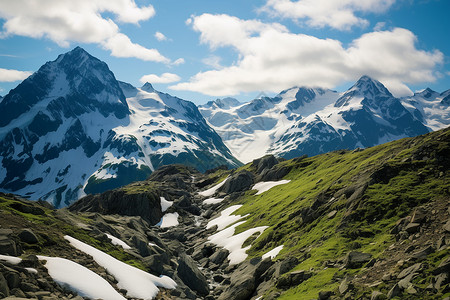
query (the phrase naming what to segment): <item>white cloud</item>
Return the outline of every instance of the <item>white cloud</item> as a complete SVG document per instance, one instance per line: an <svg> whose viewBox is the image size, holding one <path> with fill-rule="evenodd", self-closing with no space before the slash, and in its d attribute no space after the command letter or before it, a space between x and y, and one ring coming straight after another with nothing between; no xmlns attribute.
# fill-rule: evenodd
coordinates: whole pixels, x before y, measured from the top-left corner
<svg viewBox="0 0 450 300"><path fill-rule="evenodd" d="M179 58L173 62L172 65L173 65L177 66L185 63L185 60L183 58Z"/></svg>
<svg viewBox="0 0 450 300"><path fill-rule="evenodd" d="M12 82L24 80L32 74L32 72L25 71L21 71L8 69L0 68L0 82Z"/></svg>
<svg viewBox="0 0 450 300"><path fill-rule="evenodd" d="M215 15L205 14L192 19L192 27L200 33L200 40L214 49L220 47L232 47L238 54L238 60L229 66L196 74L187 82L182 82L170 87L175 90L186 90L199 92L213 96L225 96L234 95L244 92L264 91L277 92L296 85L315 86L331 88L349 81L353 81L366 74L383 82L397 95L407 92L406 84L411 83L429 82L436 79L434 68L443 62L443 54L437 50L427 52L416 48L417 37L406 29L396 28L391 31L384 31L368 33L355 40L346 49L339 40L321 39L309 35L291 33L284 27L278 24L267 24L257 21L247 21L225 15Z"/></svg>
<svg viewBox="0 0 450 300"><path fill-rule="evenodd" d="M181 79L177 74L169 73L164 73L160 76L153 74L145 75L140 78L140 82L143 83L149 82L150 83L171 83L176 82L181 80Z"/></svg>
<svg viewBox="0 0 450 300"><path fill-rule="evenodd" d="M386 22L378 22L374 27L373 31L374 30L375 31L379 31L383 30L386 26Z"/></svg>
<svg viewBox="0 0 450 300"><path fill-rule="evenodd" d="M305 0L300 0L296 1L288 0L267 0L266 5L260 10L268 13L273 16L277 16L299 20L306 19L306 24L313 27L323 27L327 26L341 30L347 30L354 26L366 26L369 22L365 19L357 16L356 13L366 14L372 12L379 13L385 11L393 5L396 0Z"/></svg>
<svg viewBox="0 0 450 300"><path fill-rule="evenodd" d="M167 39L167 37L162 33L158 31L159 32L156 32L154 36L155 36L155 38L159 41L166 41Z"/></svg>
<svg viewBox="0 0 450 300"><path fill-rule="evenodd" d="M223 67L221 64L221 57L214 55L210 55L202 60L202 62L206 65L211 67L215 69L222 69Z"/></svg>
<svg viewBox="0 0 450 300"><path fill-rule="evenodd" d="M111 51L113 56L124 57L134 57L145 60L161 62L170 62L155 49L148 49L140 45L131 42L129 38L119 31L119 27L115 22L137 24L154 16L155 11L152 5L138 7L134 0L79 0L75 1L69 0L49 0L41 1L15 0L13 1L3 1L0 7L0 18L5 20L0 37L5 37L17 35L35 38L48 38L63 47L68 47L70 42L83 43L93 43L101 45L106 49ZM101 13L109 13L115 17L116 22L108 17L103 17Z"/></svg>

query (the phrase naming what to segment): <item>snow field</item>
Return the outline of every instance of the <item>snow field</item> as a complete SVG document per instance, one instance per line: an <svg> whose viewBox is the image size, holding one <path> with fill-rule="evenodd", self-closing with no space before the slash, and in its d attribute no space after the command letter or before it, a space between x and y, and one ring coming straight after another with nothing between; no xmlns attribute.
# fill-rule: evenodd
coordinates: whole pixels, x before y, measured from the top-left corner
<svg viewBox="0 0 450 300"><path fill-rule="evenodd" d="M93 299L124 300L126 299L115 290L107 281L97 274L90 270L72 261L66 259L55 257L38 256L39 260L46 260L45 266L48 270L50 276L61 286L66 286L71 290L76 291L81 296Z"/></svg>
<svg viewBox="0 0 450 300"><path fill-rule="evenodd" d="M127 290L127 296L132 297L146 299L152 299L157 295L159 290L158 287L163 287L169 289L174 289L177 283L167 276L158 277L131 266L116 259L105 253L70 236L65 236L65 238L72 246L85 253L92 256L94 260L108 271L111 275L115 277L118 282L118 288Z"/></svg>

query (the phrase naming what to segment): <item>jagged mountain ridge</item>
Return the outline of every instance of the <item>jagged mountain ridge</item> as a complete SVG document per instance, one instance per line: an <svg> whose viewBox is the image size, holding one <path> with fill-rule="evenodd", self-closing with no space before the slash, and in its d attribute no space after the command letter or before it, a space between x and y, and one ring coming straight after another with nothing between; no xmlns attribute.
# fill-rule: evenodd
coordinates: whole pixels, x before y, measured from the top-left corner
<svg viewBox="0 0 450 300"><path fill-rule="evenodd" d="M0 188L34 199L41 198L54 202L55 206L67 205L86 193L96 193L135 181L145 179L153 170L161 165L173 163L184 163L205 170L219 165L238 166L239 162L233 157L220 138L207 124L193 103L157 91L149 84L136 88L128 84L118 82L106 64L93 57L81 48L77 48L58 57L55 61L47 63L8 94L0 104L2 115L0 126L0 149L2 169L0 173Z"/></svg>
<svg viewBox="0 0 450 300"><path fill-rule="evenodd" d="M200 107L200 111L221 137L236 157L245 163L265 154L273 154L286 158L291 158L305 154L314 155L340 149L364 148L405 137L412 137L448 126L449 114L448 96L450 91L439 94L434 92L432 101L425 104L419 94L401 99L395 97L378 81L364 75L348 90L343 93L315 88L297 87L284 91L272 98L263 97L244 104L228 107L211 102Z"/></svg>

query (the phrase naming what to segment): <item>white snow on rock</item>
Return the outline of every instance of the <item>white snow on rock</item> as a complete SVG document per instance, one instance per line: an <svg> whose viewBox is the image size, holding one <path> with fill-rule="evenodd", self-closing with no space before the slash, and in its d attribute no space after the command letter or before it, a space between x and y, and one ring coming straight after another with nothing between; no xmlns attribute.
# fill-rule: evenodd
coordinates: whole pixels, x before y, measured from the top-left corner
<svg viewBox="0 0 450 300"><path fill-rule="evenodd" d="M199 195L206 197L211 197L218 189L224 185L228 178L227 176L227 178L218 184L214 186L207 190L200 192L199 191Z"/></svg>
<svg viewBox="0 0 450 300"><path fill-rule="evenodd" d="M157 225L157 226L161 226L159 227L164 228L176 226L179 224L178 220L179 214L175 212L176 213L168 213L163 216L161 220Z"/></svg>
<svg viewBox="0 0 450 300"><path fill-rule="evenodd" d="M110 239L112 244L115 245L121 246L122 248L127 250L131 249L131 247L123 241L118 238L113 236L109 234L106 234L108 238L109 239Z"/></svg>
<svg viewBox="0 0 450 300"><path fill-rule="evenodd" d="M3 261L13 265L15 265L19 264L22 260L22 259L17 257L5 255L0 255L0 261Z"/></svg>
<svg viewBox="0 0 450 300"><path fill-rule="evenodd" d="M290 182L290 180L282 180L278 181L275 181L259 182L254 185L252 189L259 191L255 194L257 195L261 194L267 191L276 186L286 184Z"/></svg>
<svg viewBox="0 0 450 300"><path fill-rule="evenodd" d="M244 248L241 248L246 240L255 233L261 234L269 226L262 226L254 228L249 229L243 232L233 236L236 227L246 222L245 221L241 221L223 230L216 233L208 238L211 242L215 244L228 250L230 253L228 257L230 265L236 264L240 263L246 259L247 257L246 251L251 247L250 245Z"/></svg>
<svg viewBox="0 0 450 300"><path fill-rule="evenodd" d="M202 202L205 204L216 204L221 202L225 199L223 198L209 198L205 200Z"/></svg>
<svg viewBox="0 0 450 300"><path fill-rule="evenodd" d="M244 217L249 216L247 215L243 216L237 215L231 215L232 213L241 207L243 206L241 205L234 205L222 211L220 216L210 221L207 225L207 230L215 225L219 226L218 227L217 231L219 231L225 228L229 225L233 223L238 221Z"/></svg>
<svg viewBox="0 0 450 300"><path fill-rule="evenodd" d="M22 260L21 258L12 256L4 255L0 255L0 261L6 262L10 264L15 265L19 264ZM28 272L33 274L37 274L38 272L36 269L32 268L25 268Z"/></svg>
<svg viewBox="0 0 450 300"><path fill-rule="evenodd" d="M276 257L282 249L283 249L284 245L280 245L282 246L279 246L271 250L263 255L262 258L263 259L270 257L272 259Z"/></svg>
<svg viewBox="0 0 450 300"><path fill-rule="evenodd" d="M72 261L66 259L55 257L38 256L39 260L46 260L45 266L48 270L49 275L60 285L67 287L71 290L77 292L80 296L95 299L125 300L126 299L115 290L107 281L97 274L90 270Z"/></svg>
<svg viewBox="0 0 450 300"><path fill-rule="evenodd" d="M161 203L162 212L164 212L170 207L173 205L173 201L169 201L164 198L165 197L160 197Z"/></svg>
<svg viewBox="0 0 450 300"><path fill-rule="evenodd" d="M65 239L69 241L72 246L85 253L92 256L94 260L108 271L111 275L115 277L118 282L118 288L127 290L127 296L136 298L151 299L157 295L158 291L158 287L163 287L169 289L174 289L177 283L167 276L158 277L131 266L118 260L103 252L80 241L70 236L65 236Z"/></svg>

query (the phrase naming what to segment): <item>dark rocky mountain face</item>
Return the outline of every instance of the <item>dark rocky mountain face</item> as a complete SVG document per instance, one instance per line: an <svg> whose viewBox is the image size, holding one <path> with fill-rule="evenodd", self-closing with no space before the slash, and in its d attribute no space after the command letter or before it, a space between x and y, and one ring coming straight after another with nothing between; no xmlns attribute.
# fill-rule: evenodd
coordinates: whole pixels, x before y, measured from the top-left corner
<svg viewBox="0 0 450 300"><path fill-rule="evenodd" d="M158 166L173 163L186 163L203 171L224 164L231 167L239 165L217 134L207 124L193 103L155 91L149 83L140 89L118 82L105 63L93 57L81 48L77 48L44 65L10 92L0 103L0 152L2 169L0 173L0 189L17 193L34 199L43 198L59 206L67 205L86 193L97 193L138 180L143 180Z"/></svg>

